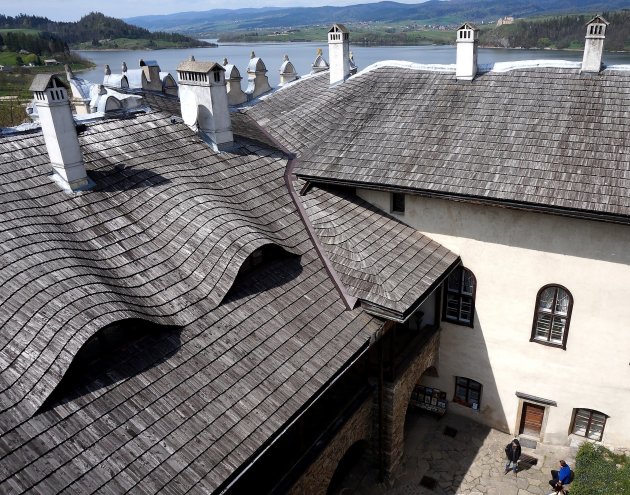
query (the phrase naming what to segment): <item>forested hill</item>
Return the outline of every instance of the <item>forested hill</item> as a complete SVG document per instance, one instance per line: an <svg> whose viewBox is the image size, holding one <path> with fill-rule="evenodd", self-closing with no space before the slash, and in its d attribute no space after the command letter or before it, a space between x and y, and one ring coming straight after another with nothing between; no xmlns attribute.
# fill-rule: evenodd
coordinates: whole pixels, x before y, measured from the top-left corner
<svg viewBox="0 0 630 495"><path fill-rule="evenodd" d="M481 45L486 46L533 48L554 48L563 49L567 48L580 49L584 46L585 25L593 16L563 16L533 21L519 20L511 25L505 25L481 32ZM603 14L603 17L611 23L606 31L605 50L610 51L630 50L630 10Z"/></svg>
<svg viewBox="0 0 630 495"><path fill-rule="evenodd" d="M454 24L465 21L494 23L499 17L510 16L521 18L546 15L581 14L594 14L605 10L609 11L620 10L628 7L628 0L429 0L423 3L409 4L387 1L368 4L361 4L359 0L356 5L340 6L239 9L217 9L201 12L182 12L177 14L144 16L130 18L125 21L153 30L173 31L190 34L230 32L310 26L340 22L344 23L375 22L385 23L408 22L415 22L423 24Z"/></svg>
<svg viewBox="0 0 630 495"><path fill-rule="evenodd" d="M92 13L85 16L76 22L55 22L43 17L20 15L15 17L0 15L0 29L29 29L51 33L62 39L70 45L88 42L98 45L99 40L114 39L120 38L170 42L182 47L204 46L208 44L181 34L158 32L151 32L143 28L128 24L122 20L106 16L100 13Z"/></svg>

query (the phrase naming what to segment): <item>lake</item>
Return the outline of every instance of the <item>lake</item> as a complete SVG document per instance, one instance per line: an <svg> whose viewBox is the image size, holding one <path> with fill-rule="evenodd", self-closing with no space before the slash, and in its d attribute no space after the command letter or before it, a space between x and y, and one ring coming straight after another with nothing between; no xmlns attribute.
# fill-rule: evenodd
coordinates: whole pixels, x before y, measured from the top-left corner
<svg viewBox="0 0 630 495"><path fill-rule="evenodd" d="M121 73L122 62L126 62L130 69L138 68L140 59L157 61L162 71L170 72L177 80L176 67L183 61L194 55L197 61L216 61L222 63L224 56L237 67L243 77L242 86L245 90L247 77L246 70L252 49L267 65L269 81L272 86L277 86L279 82L279 69L283 61L283 57L286 53L301 76L309 73L318 48L323 48L325 60L329 60L326 42L297 42L295 43L225 43L213 48L117 51L78 51L79 54L95 63L97 67L88 71L81 72L79 76L96 83L102 83L105 64L109 65L113 73ZM372 46L350 45L359 70L375 62L385 60L401 60L419 63L455 64L455 46ZM582 61L582 51L495 49L480 48L478 54L478 64L519 60L548 59L575 61ZM606 64L630 64L630 53L604 53L603 59Z"/></svg>

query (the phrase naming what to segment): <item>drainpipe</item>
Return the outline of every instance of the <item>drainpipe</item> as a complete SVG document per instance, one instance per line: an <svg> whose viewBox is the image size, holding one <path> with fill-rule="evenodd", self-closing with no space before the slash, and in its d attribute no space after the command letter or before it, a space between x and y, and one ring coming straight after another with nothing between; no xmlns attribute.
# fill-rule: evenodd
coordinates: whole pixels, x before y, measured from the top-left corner
<svg viewBox="0 0 630 495"><path fill-rule="evenodd" d="M379 452L378 456L379 460L379 482L383 483L385 478L384 459L384 399L383 395L384 391L384 363L383 365L384 357L383 338L381 338L379 342L379 366L378 389L379 426Z"/></svg>

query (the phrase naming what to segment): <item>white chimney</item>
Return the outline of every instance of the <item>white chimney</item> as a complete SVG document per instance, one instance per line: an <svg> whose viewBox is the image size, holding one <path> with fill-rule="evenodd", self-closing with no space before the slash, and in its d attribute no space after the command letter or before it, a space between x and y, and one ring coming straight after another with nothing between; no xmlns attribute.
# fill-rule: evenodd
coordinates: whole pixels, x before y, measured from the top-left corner
<svg viewBox="0 0 630 495"><path fill-rule="evenodd" d="M602 68L602 57L606 28L610 23L600 15L596 16L586 24L587 30L585 40L585 46L581 71L583 72L599 72Z"/></svg>
<svg viewBox="0 0 630 495"><path fill-rule="evenodd" d="M241 84L242 77L238 68L234 65L228 62L227 58L224 58L223 63L226 72L225 77L227 85L228 105L239 105L247 101L247 95L242 91Z"/></svg>
<svg viewBox="0 0 630 495"><path fill-rule="evenodd" d="M34 94L35 102L47 150L55 175L55 179L65 188L75 191L87 189L91 184L87 176L66 88L58 76L50 74L39 74L34 79L30 89Z"/></svg>
<svg viewBox="0 0 630 495"><path fill-rule="evenodd" d="M349 42L349 32L347 28L341 24L334 24L330 29L328 33L329 58L330 62L330 84L334 84L346 80L350 75Z"/></svg>
<svg viewBox="0 0 630 495"><path fill-rule="evenodd" d="M160 76L160 68L156 60L146 60L140 59L139 64L143 74L142 81L142 90L162 91L162 82Z"/></svg>
<svg viewBox="0 0 630 495"><path fill-rule="evenodd" d="M268 81L268 77L266 76L267 70L265 65L261 58L257 57L252 50L247 70L248 78L248 86L245 92L248 96L249 99L253 99L267 92L272 91Z"/></svg>
<svg viewBox="0 0 630 495"><path fill-rule="evenodd" d="M179 93L182 117L185 123L211 144L215 150L222 150L229 149L233 143L233 138L225 77L225 69L219 64L215 62L198 62L192 59L180 64L177 69L179 82Z"/></svg>
<svg viewBox="0 0 630 495"><path fill-rule="evenodd" d="M324 59L322 49L317 47L317 54L315 59L313 63L311 72L312 74L324 71L330 69L328 62Z"/></svg>
<svg viewBox="0 0 630 495"><path fill-rule="evenodd" d="M283 62L280 68L280 87L290 82L296 81L299 77L296 70L294 66L290 61L288 55L284 54Z"/></svg>
<svg viewBox="0 0 630 495"><path fill-rule="evenodd" d="M464 23L457 31L457 35L456 43L457 47L456 56L456 80L472 81L475 77L477 73L477 50L479 29L470 23Z"/></svg>

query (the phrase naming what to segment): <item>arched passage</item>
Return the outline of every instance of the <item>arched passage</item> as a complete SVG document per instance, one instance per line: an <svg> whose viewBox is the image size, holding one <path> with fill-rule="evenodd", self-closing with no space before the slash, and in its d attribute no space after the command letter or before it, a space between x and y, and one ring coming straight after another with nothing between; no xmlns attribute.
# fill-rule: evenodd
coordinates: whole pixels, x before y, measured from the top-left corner
<svg viewBox="0 0 630 495"><path fill-rule="evenodd" d="M367 463L367 452L369 447L367 440L361 440L351 445L339 462L334 472L328 487L327 495L340 495L346 487L352 488L355 482L358 483L360 479L351 479L351 474L356 471L358 466L362 463Z"/></svg>
<svg viewBox="0 0 630 495"><path fill-rule="evenodd" d="M432 373L437 361L439 346L439 332L435 332L423 346L420 352L399 375L394 383L387 384L384 391L384 395L387 421L385 425L385 452L384 464L386 476L391 476L399 464L403 456L405 441L405 425L410 399L415 386L423 375L430 369Z"/></svg>

